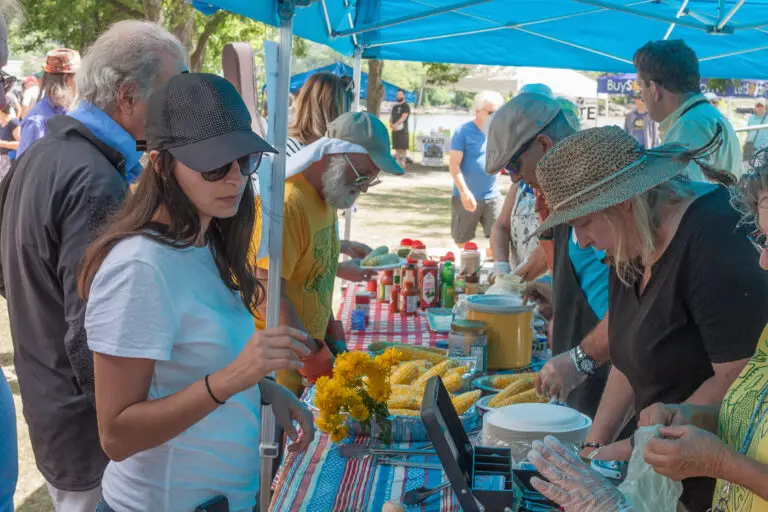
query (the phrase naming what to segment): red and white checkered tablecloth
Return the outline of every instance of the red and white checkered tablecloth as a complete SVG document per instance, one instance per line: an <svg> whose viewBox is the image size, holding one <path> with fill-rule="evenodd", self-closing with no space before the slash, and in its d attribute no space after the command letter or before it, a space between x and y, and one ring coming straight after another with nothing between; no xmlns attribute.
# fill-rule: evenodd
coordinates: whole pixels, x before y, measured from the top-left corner
<svg viewBox="0 0 768 512"><path fill-rule="evenodd" d="M371 300L368 325L364 331L351 331L351 313L354 308L354 299L357 291L365 291L365 285L350 284L342 293L342 298L336 319L343 323L345 331L348 350L364 350L373 342L395 342L412 344L416 346L436 346L437 342L447 339L447 334L433 332L429 330L426 316L421 312L415 316L403 316L396 313L392 315L389 311L389 304L373 298Z"/></svg>

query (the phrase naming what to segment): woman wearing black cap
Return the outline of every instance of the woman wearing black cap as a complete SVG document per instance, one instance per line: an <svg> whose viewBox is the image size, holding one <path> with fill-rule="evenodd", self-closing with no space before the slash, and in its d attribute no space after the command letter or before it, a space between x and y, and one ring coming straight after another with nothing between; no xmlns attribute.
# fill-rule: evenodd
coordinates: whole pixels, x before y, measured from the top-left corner
<svg viewBox="0 0 768 512"><path fill-rule="evenodd" d="M274 404L277 418L295 442L291 449L304 450L314 435L311 414L288 390L265 378L271 371L301 368L301 357L309 354L304 333L285 327L254 332L252 313L265 296L247 256L255 215L254 194L249 176L256 171L262 153L275 151L251 131L251 118L240 96L229 82L213 75L181 74L153 93L147 105L146 137L150 160L137 190L86 253L79 284L81 293L87 301L86 330L94 358L97 413L102 446L111 460L102 482L104 499L98 510L137 511L158 510L188 512L211 500L232 510L252 510L258 493L260 414L261 400ZM297 420L303 431L299 437L290 420Z"/></svg>

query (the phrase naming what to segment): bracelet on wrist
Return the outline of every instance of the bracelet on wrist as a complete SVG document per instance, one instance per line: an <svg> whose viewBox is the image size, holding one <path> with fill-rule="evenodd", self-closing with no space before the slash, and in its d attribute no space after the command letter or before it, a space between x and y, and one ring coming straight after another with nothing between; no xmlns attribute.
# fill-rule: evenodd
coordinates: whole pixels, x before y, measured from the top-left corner
<svg viewBox="0 0 768 512"><path fill-rule="evenodd" d="M602 443L594 442L584 442L580 445L581 449L589 448L593 448L598 449L603 447L604 446Z"/></svg>
<svg viewBox="0 0 768 512"><path fill-rule="evenodd" d="M217 398L212 391L210 386L209 381L210 374L206 374L204 380L207 391L212 400L219 405L223 405L227 402L226 401L222 401Z"/></svg>
<svg viewBox="0 0 768 512"><path fill-rule="evenodd" d="M594 460L600 450L600 448L598 448L596 449L587 455L587 459L590 460Z"/></svg>

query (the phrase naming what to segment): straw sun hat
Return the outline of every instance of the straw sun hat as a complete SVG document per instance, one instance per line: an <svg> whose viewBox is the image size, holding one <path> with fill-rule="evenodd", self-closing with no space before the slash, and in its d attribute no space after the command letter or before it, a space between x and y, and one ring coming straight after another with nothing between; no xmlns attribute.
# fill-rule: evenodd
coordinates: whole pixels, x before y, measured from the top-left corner
<svg viewBox="0 0 768 512"><path fill-rule="evenodd" d="M690 162L706 158L719 148L722 143L722 127L718 125L717 133L705 147L692 150L679 143L671 143L646 150L629 134L617 126L610 126L585 130L565 139L553 147L538 164L536 174L540 188L547 200L551 213L547 220L529 238L537 236L551 228L608 208L637 196L671 179L684 170Z"/></svg>

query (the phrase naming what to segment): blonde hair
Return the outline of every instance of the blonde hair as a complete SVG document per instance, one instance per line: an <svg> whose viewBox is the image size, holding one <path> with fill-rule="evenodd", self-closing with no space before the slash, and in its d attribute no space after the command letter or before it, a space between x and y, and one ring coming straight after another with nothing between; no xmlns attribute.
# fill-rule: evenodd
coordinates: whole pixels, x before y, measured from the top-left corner
<svg viewBox="0 0 768 512"><path fill-rule="evenodd" d="M310 144L325 135L327 124L339 116L349 111L351 106L351 97L341 79L332 73L323 72L312 75L303 86L294 103L295 112L293 121L288 131L289 136L297 139L304 144Z"/></svg>
<svg viewBox="0 0 768 512"><path fill-rule="evenodd" d="M617 244L614 253L613 261L617 275L621 282L628 286L643 275L644 269L652 265L654 256L658 247L658 238L657 233L662 221L660 213L663 206L673 205L693 196L693 192L689 178L682 176L678 176L650 190L631 199L631 220L622 214L619 206L614 206L602 212L613 230Z"/></svg>

